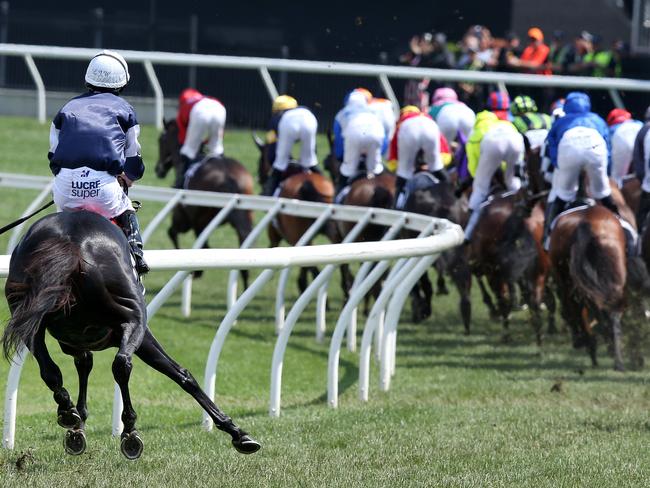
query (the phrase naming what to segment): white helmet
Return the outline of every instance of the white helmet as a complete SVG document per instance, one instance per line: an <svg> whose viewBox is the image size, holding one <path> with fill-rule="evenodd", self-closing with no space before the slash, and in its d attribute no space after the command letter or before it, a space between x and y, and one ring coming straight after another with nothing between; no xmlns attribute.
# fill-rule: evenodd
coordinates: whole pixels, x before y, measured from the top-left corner
<svg viewBox="0 0 650 488"><path fill-rule="evenodd" d="M88 66L85 77L86 83L95 87L117 89L124 87L130 79L127 63L121 55L115 52L108 50L104 50L92 58Z"/></svg>

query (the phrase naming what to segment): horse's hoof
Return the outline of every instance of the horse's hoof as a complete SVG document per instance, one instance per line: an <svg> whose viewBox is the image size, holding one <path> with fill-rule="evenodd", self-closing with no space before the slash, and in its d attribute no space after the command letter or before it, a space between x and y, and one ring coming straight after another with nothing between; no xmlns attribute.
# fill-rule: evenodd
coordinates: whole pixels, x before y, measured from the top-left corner
<svg viewBox="0 0 650 488"><path fill-rule="evenodd" d="M232 442L233 446L239 453L246 454L251 454L257 452L261 448L261 444L248 435L243 435L237 440L233 439Z"/></svg>
<svg viewBox="0 0 650 488"><path fill-rule="evenodd" d="M122 453L127 459L131 460L135 460L139 458L143 452L144 444L137 431L132 432L127 434L123 434L121 440L120 449Z"/></svg>
<svg viewBox="0 0 650 488"><path fill-rule="evenodd" d="M444 287L442 288L438 288L437 291L437 295L441 296L442 295L449 295L449 292L448 288Z"/></svg>
<svg viewBox="0 0 650 488"><path fill-rule="evenodd" d="M87 445L86 440L85 432L80 429L71 429L66 432L64 440L64 446L66 454L75 455L80 455L84 453Z"/></svg>
<svg viewBox="0 0 650 488"><path fill-rule="evenodd" d="M68 429L79 429L82 421L80 416L76 409L72 409L67 411L62 411L58 413L57 422L61 427Z"/></svg>

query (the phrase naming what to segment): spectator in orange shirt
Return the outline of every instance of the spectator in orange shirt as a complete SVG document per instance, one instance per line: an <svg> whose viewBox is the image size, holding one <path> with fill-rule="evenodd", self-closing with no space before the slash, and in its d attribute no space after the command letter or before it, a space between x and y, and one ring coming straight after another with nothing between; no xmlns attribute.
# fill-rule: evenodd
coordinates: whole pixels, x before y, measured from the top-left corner
<svg viewBox="0 0 650 488"><path fill-rule="evenodd" d="M512 56L508 60L510 65L516 67L525 72L532 73L550 75L551 71L548 66L547 62L550 49L544 42L544 36L542 30L536 27L533 27L528 30L529 43L519 58Z"/></svg>

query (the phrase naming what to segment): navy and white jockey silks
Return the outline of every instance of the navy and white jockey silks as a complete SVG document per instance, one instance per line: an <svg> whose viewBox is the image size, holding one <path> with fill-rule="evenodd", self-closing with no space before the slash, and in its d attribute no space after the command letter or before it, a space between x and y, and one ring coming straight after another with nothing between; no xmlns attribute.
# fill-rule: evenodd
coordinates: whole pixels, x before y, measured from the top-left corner
<svg viewBox="0 0 650 488"><path fill-rule="evenodd" d="M50 131L50 148L48 156L53 174L57 175L62 168L73 169L85 167L98 171L104 171L111 175L116 176L124 172L131 181L141 178L144 172L144 166L140 153L138 138L140 130L133 107L122 98L112 93L102 93L92 91L71 99L57 114L53 120Z"/></svg>

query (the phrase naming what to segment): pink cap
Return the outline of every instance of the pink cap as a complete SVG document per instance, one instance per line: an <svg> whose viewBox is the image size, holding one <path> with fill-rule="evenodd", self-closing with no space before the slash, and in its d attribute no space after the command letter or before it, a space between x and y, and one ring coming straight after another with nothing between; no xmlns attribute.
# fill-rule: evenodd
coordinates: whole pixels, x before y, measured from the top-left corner
<svg viewBox="0 0 650 488"><path fill-rule="evenodd" d="M459 101L456 92L451 88L447 87L443 87L435 90L433 97L433 104L438 105L442 103L450 102L454 102Z"/></svg>

